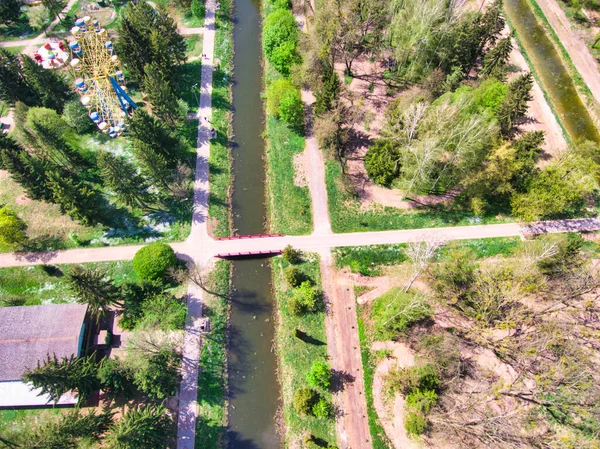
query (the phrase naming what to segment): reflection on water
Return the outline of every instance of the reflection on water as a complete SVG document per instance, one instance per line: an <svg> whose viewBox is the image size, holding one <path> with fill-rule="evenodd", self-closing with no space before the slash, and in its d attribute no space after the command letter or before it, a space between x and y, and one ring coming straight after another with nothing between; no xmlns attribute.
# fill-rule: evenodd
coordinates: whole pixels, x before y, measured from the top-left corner
<svg viewBox="0 0 600 449"><path fill-rule="evenodd" d="M505 0L504 4L507 15L517 32L520 40L537 71L544 88L548 92L567 131L574 141L585 139L600 142L600 136L586 108L578 94L572 79L569 74L553 44L536 18L527 0Z"/></svg>

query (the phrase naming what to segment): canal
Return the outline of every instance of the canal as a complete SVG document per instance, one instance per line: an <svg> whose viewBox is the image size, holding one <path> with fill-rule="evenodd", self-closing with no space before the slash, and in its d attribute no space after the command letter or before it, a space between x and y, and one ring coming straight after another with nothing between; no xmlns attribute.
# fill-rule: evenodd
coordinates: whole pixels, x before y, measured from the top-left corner
<svg viewBox="0 0 600 449"><path fill-rule="evenodd" d="M558 52L544 29L537 19L530 5L528 0L504 0L504 7L508 18L514 27L525 50L536 70L543 86L550 98L560 118L568 133L575 142L582 139L586 139L600 143L600 136L588 111L577 91L573 81Z"/></svg>
<svg viewBox="0 0 600 449"><path fill-rule="evenodd" d="M274 328L273 309L274 301L271 288L271 267L268 259L253 259L232 262L232 298L230 320L230 334L228 358L230 395L228 449L276 449L281 446L275 423L280 393L277 375L277 363L274 348ZM264 152L264 142L261 136L264 126L263 107L260 95L262 88L262 54L260 42L261 23L260 0L234 0L234 49L233 126L234 136L232 153L234 180L232 198L233 226L237 235L264 233L266 224Z"/></svg>

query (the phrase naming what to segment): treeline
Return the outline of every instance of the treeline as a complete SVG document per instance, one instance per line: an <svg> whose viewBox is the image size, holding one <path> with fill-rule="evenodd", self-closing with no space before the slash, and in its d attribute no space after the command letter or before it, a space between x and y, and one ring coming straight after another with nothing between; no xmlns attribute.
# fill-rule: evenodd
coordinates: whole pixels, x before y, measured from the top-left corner
<svg viewBox="0 0 600 449"><path fill-rule="evenodd" d="M127 137L133 148L133 159L102 150L99 154L89 150L81 136L96 130L86 110L72 92L61 72L44 69L26 56L17 57L0 48L0 97L14 106L15 130L10 137L0 135L0 167L9 171L13 179L22 186L30 198L58 204L62 212L86 225L100 224L115 227L124 225L120 218L180 207L179 203L190 197L192 166L189 144L178 137L184 123L188 108L177 98L177 87L181 74L181 66L185 59L186 45L183 37L178 34L176 24L163 8L154 9L147 3L131 4L124 8L117 48L120 56L133 80L145 91L152 111L152 116L140 106L127 121ZM120 208L121 212L115 213L115 208Z"/></svg>

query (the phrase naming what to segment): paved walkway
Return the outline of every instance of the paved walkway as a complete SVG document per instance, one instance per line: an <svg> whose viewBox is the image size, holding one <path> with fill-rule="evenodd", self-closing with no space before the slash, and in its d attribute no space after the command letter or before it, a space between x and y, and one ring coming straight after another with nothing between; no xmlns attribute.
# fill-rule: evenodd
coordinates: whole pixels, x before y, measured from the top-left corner
<svg viewBox="0 0 600 449"><path fill-rule="evenodd" d="M207 228L209 188L210 123L212 115L211 105L215 30L215 16L216 0L208 0L206 3L203 45L202 53L206 55L202 63L200 86L201 86L200 101L198 113L199 122L197 139L196 166L194 189L194 208L190 235L184 244L189 251L201 253L204 246L210 239ZM197 393L198 385L199 362L202 339L200 328L202 312L202 301L204 292L191 282L187 294L187 303L188 313L182 350L182 379L180 387L177 439L177 449L195 449L195 431L198 413ZM203 262L192 259L191 264L199 264Z"/></svg>

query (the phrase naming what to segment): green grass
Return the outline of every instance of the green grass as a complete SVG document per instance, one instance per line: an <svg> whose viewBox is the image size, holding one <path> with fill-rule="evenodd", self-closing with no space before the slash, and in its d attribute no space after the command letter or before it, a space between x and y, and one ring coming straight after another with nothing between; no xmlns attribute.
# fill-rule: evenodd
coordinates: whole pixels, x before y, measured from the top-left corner
<svg viewBox="0 0 600 449"><path fill-rule="evenodd" d="M216 448L221 447L226 430L227 420L227 403L226 394L227 372L226 367L227 359L226 355L228 303L226 299L218 296L206 295L204 303L204 313L210 318L211 332L204 340L200 360L200 372L198 380L198 398L199 414L196 429L196 447ZM230 262L221 261L216 263L216 269L208 276L207 285L209 289L223 295L229 295Z"/></svg>
<svg viewBox="0 0 600 449"><path fill-rule="evenodd" d="M202 35L193 35L185 38L187 46L187 50L186 57L200 56L202 53L203 39Z"/></svg>
<svg viewBox="0 0 600 449"><path fill-rule="evenodd" d="M290 130L286 124L270 116L267 120L266 132L267 136L266 154L269 204L270 228L271 232L293 235L309 234L312 229L311 201L308 187L299 187L294 184L295 171L294 164L294 155L304 152L305 144L305 138Z"/></svg>
<svg viewBox="0 0 600 449"><path fill-rule="evenodd" d="M5 47L6 50L11 53L17 55L21 53L26 47L25 45L21 46L17 46L9 47Z"/></svg>
<svg viewBox="0 0 600 449"><path fill-rule="evenodd" d="M41 31L32 29L28 21L27 15L23 12L17 22L13 24L8 25L0 24L0 41L10 41L22 39L27 39L35 37Z"/></svg>
<svg viewBox="0 0 600 449"><path fill-rule="evenodd" d="M510 221L506 219L499 219L495 216L485 216L476 220L471 211L439 207L427 209L420 211L408 211L401 209L381 206L367 210L361 209L359 200L346 191L342 179L342 171L338 162L329 160L326 164L326 180L330 215L333 231L337 233L368 231L376 231L400 229L413 229L452 226L462 226L472 224L487 224L505 222Z"/></svg>
<svg viewBox="0 0 600 449"><path fill-rule="evenodd" d="M24 305L57 304L74 302L74 298L65 281L64 275L69 269L69 265L53 265L49 275L39 264L35 266L4 268L0 268L0 306L5 304L6 300L13 300ZM137 279L130 261L124 262L89 263L84 265L91 267L96 267L107 270L108 275L114 280L117 285L127 282L132 282Z"/></svg>
<svg viewBox="0 0 600 449"><path fill-rule="evenodd" d="M302 316L296 316L290 313L287 305L292 295L292 290L288 285L284 277L284 270L288 265L280 256L273 260L273 282L278 311L279 322L276 332L276 336L283 401L283 413L286 429L284 438L286 447L296 447L305 435L309 433L335 444L335 424L333 420L325 421L299 414L293 406L293 396L296 389L308 386L304 374L309 371L314 360L323 360L327 358L325 315L323 311ZM302 272L313 280L318 287L321 283L319 265L316 256L306 254L306 261L297 266ZM304 342L294 336L294 331L297 327L317 341L312 344ZM328 392L320 392L327 400L332 401L332 395Z"/></svg>
<svg viewBox="0 0 600 449"><path fill-rule="evenodd" d="M515 250L523 244L519 237L499 237L497 238L475 239L458 241L454 242L454 246L470 248L474 252L475 258L480 259L496 256L510 257L514 254ZM440 249L437 256L441 259L448 256L448 245Z"/></svg>
<svg viewBox="0 0 600 449"><path fill-rule="evenodd" d="M188 105L190 112L194 112L198 110L199 94L199 89L201 76L202 60L198 58L197 60L186 62L181 66L181 73L178 85L178 94ZM198 85L195 88L194 85Z"/></svg>
<svg viewBox="0 0 600 449"><path fill-rule="evenodd" d="M15 409L6 409L0 410L0 435L4 435L10 433L17 432L21 429L31 428L43 423L71 410L68 408L47 408Z"/></svg>
<svg viewBox="0 0 600 449"><path fill-rule="evenodd" d="M335 264L336 268L349 267L353 273L360 273L366 276L379 276L381 273L381 267L395 265L399 264L407 260L404 250L407 244L398 244L396 245L378 245L354 247L346 247L334 248L332 252L334 256Z"/></svg>
<svg viewBox="0 0 600 449"><path fill-rule="evenodd" d="M232 84L233 68L232 64L233 48L231 12L231 0L221 0L221 7L216 13L215 59L220 61L219 67L213 74L212 108L212 124L217 131L217 138L211 140L209 165L210 175L210 186L209 205L210 229L216 237L230 236L230 218L229 195L232 182L230 150L231 146L230 141L232 134Z"/></svg>
<svg viewBox="0 0 600 449"><path fill-rule="evenodd" d="M365 396L367 404L367 414L373 449L390 449L393 447L380 423L374 406L373 391L373 382L375 369L378 361L376 355L370 349L373 339L368 333L367 326L362 317L366 310L364 306L357 305L357 310L359 314L358 319L358 327L361 350L365 390Z"/></svg>

